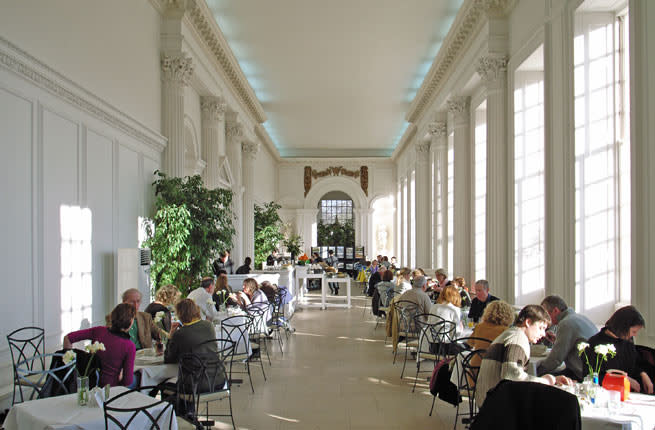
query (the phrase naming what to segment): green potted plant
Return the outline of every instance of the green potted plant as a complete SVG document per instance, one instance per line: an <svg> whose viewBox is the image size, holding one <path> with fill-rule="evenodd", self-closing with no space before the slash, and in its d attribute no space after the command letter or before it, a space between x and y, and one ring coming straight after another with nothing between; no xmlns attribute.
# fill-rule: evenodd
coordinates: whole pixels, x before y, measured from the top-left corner
<svg viewBox="0 0 655 430"><path fill-rule="evenodd" d="M302 240L300 236L295 234L290 234L289 237L284 240L283 243L287 250L291 255L291 259L295 261L295 256L301 254L301 248L303 244Z"/></svg>

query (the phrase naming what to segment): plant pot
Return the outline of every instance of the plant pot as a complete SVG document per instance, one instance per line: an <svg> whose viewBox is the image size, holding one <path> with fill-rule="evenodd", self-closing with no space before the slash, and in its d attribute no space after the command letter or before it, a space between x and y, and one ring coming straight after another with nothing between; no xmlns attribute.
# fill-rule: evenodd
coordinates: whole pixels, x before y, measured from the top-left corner
<svg viewBox="0 0 655 430"><path fill-rule="evenodd" d="M78 405L83 406L87 405L89 398L89 379L87 376L77 377L77 399Z"/></svg>

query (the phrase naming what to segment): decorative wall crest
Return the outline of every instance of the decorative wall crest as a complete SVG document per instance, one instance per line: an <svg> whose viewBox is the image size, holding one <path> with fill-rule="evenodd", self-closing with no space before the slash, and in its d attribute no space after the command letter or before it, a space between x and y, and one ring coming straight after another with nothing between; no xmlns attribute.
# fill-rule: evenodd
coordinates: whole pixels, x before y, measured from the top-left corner
<svg viewBox="0 0 655 430"><path fill-rule="evenodd" d="M341 166L332 166L320 171L312 169L311 166L304 166L304 195L306 197L310 190L312 185L312 179L317 179L329 176L348 176L354 178L360 178L360 185L366 196L368 196L368 166L361 166L359 170L349 170Z"/></svg>
<svg viewBox="0 0 655 430"><path fill-rule="evenodd" d="M178 82L184 85L188 84L189 80L193 73L193 68L192 59L183 53L174 56L166 54L162 54L161 64L164 80L175 82Z"/></svg>

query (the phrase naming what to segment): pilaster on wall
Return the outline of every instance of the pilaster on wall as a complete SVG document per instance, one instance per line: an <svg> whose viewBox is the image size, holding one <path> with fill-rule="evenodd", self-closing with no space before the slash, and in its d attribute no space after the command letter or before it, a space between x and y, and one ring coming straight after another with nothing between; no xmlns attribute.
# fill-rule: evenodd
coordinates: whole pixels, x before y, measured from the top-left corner
<svg viewBox="0 0 655 430"><path fill-rule="evenodd" d="M233 193L233 211L235 215L235 236L233 242L233 248L231 253L234 261L243 261L244 256L243 253L243 192L241 175L242 169L242 150L241 146L244 136L243 125L237 121L235 114L229 113L226 120L227 150L227 156L230 163L231 171L234 172L234 181L232 189Z"/></svg>
<svg viewBox="0 0 655 430"><path fill-rule="evenodd" d="M171 177L183 177L185 172L184 135L184 89L193 73L192 59L180 52L174 55L170 54L162 54L161 66L162 70L162 134L168 138L168 143L164 152L163 170Z"/></svg>
<svg viewBox="0 0 655 430"><path fill-rule="evenodd" d="M429 128L429 132L431 136L431 147L434 153L435 173L435 183L433 184L434 202L435 206L434 210L435 216L434 222L432 228L435 232L434 237L435 242L434 245L435 254L433 257L433 267L441 267L446 266L448 250L447 242L448 232L447 228L448 224L448 213L447 208L448 204L447 191L448 167L448 149L447 126L445 121L438 121L430 124Z"/></svg>
<svg viewBox="0 0 655 430"><path fill-rule="evenodd" d="M415 188L416 215L415 221L412 226L415 230L416 243L415 248L416 255L415 256L416 267L431 267L432 256L431 255L431 244L432 230L431 226L430 169L430 148L431 142L420 139L415 143L416 159Z"/></svg>
<svg viewBox="0 0 655 430"><path fill-rule="evenodd" d="M214 189L220 186L220 170L225 154L225 119L226 105L221 97L203 97L201 100L202 124L202 157L206 163L206 167L203 172L203 179L206 186L210 189Z"/></svg>
<svg viewBox="0 0 655 430"><path fill-rule="evenodd" d="M455 97L447 101L449 112L453 115L454 125L454 206L453 234L454 238L453 250L454 254L452 272L454 276L463 276L467 279L473 279L473 260L474 256L473 249L472 218L472 183L470 169L472 162L472 143L470 129L470 97Z"/></svg>
<svg viewBox="0 0 655 430"><path fill-rule="evenodd" d="M563 6L559 11L551 11L551 19L545 23L544 58L544 131L545 169L544 173L545 187L545 294L561 296L569 306L576 307L575 296L575 197L573 121L573 90L571 78L573 71L573 32L572 11Z"/></svg>
<svg viewBox="0 0 655 430"><path fill-rule="evenodd" d="M653 249L655 242L655 176L651 173L655 158L655 58L650 54L655 48L655 31L652 25L655 20L655 3L646 1L631 0L629 4L630 34L630 90L631 104L630 108L631 138L631 213L632 245L631 249L632 265L631 271L632 279L631 302L637 306L646 320L646 327L638 335L638 343L653 346L655 342L655 316L652 311L655 307L655 295L652 291L652 283L655 278L655 253Z"/></svg>
<svg viewBox="0 0 655 430"><path fill-rule="evenodd" d="M243 168L243 188L244 192L243 203L243 252L244 258L248 256L254 259L254 201L255 179L255 161L259 148L259 143L246 141L241 144L243 156L242 162Z"/></svg>
<svg viewBox="0 0 655 430"><path fill-rule="evenodd" d="M509 267L512 256L509 235L509 227L510 211L508 195L509 189L508 149L506 120L507 108L507 58L502 55L488 55L480 58L476 69L486 87L487 101L486 118L487 140L487 162L486 225L486 277L498 296L511 303L515 300L513 290L509 288L513 277L510 276Z"/></svg>

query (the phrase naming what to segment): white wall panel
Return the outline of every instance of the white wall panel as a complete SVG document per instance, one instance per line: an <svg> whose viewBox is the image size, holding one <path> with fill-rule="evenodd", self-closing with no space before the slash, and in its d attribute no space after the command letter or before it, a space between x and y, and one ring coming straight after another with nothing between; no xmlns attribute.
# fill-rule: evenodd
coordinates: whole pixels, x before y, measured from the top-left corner
<svg viewBox="0 0 655 430"><path fill-rule="evenodd" d="M254 197L256 202L262 203L276 200L276 162L267 149L262 146L257 155L255 162L255 182Z"/></svg>
<svg viewBox="0 0 655 430"><path fill-rule="evenodd" d="M0 87L0 146L2 153L0 160L0 195L3 201L0 213L0 236L3 242L0 248L0 271L3 275L3 299L0 305L0 325L4 336L15 329L31 324L36 315L33 315L32 248L32 158L33 102ZM0 347L0 351L6 351L8 347L5 341ZM20 308L23 312L14 312Z"/></svg>
<svg viewBox="0 0 655 430"><path fill-rule="evenodd" d="M143 190L142 181L139 171L139 155L135 152L119 144L118 155L118 225L120 226L118 234L118 242L114 248L134 248L138 246L137 234L138 232L138 218L141 214L140 209Z"/></svg>
<svg viewBox="0 0 655 430"><path fill-rule="evenodd" d="M62 205L78 205L78 144L79 128L76 122L46 108L42 108L42 127L40 133L43 143L43 221L44 225L43 256L43 290L41 294L44 305L44 327L47 327L46 338L46 347L53 347L61 341L61 321L60 317L62 312L61 279L61 262L60 255L61 245L60 212Z"/></svg>
<svg viewBox="0 0 655 430"><path fill-rule="evenodd" d="M86 137L86 197L85 206L91 209L93 225L92 234L92 248L93 256L92 263L93 307L93 324L102 323L105 315L111 308L109 301L113 283L114 252L113 245L113 143L111 139L91 130L87 130Z"/></svg>

